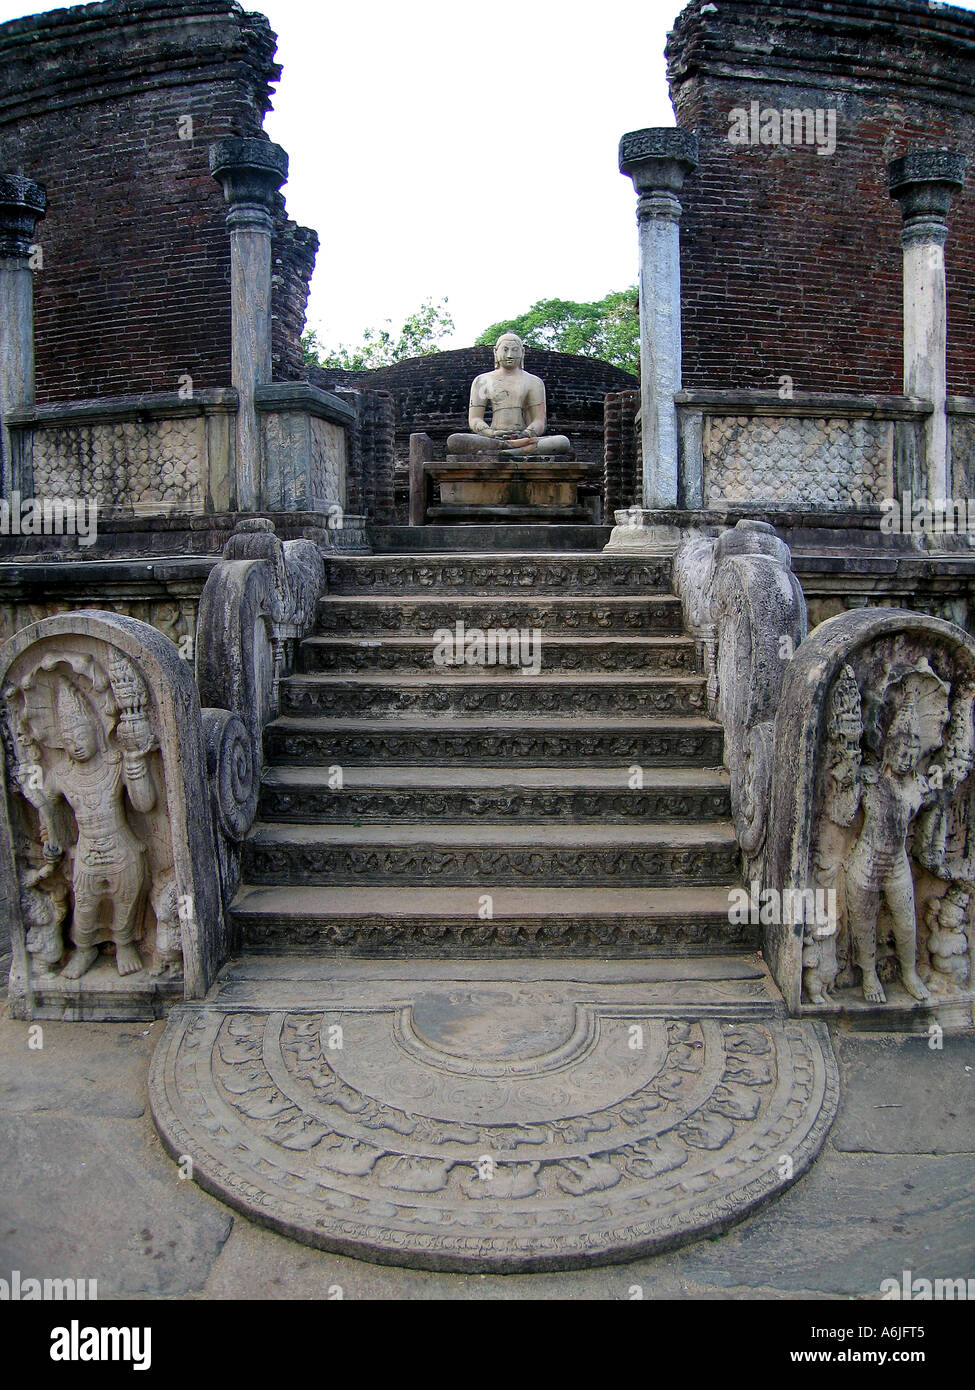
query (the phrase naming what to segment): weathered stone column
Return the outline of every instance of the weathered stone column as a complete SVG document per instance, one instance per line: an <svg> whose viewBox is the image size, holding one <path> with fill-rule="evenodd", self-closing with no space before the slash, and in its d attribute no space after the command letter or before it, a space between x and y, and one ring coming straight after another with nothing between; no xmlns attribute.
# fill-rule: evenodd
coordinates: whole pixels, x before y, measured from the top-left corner
<svg viewBox="0 0 975 1390"><path fill-rule="evenodd" d="M946 283L944 249L947 236L947 216L952 196L962 188L966 160L960 153L944 149L912 152L889 163L890 194L899 201L903 217L903 341L905 394L931 402L935 409L925 423L927 494L930 500L951 496L946 409Z"/></svg>
<svg viewBox="0 0 975 1390"><path fill-rule="evenodd" d="M47 198L43 187L20 175L0 174L0 495L9 499L12 487L11 443L6 418L9 410L32 405L34 400L33 272L30 265L30 251L37 221L45 215Z"/></svg>
<svg viewBox="0 0 975 1390"><path fill-rule="evenodd" d="M231 241L232 343L232 384L238 390L236 507L250 512L264 506L260 422L255 406L255 388L271 381L271 264L272 213L276 193L287 178L288 158L282 147L262 139L228 139L210 147L210 172L222 185L229 208L227 220Z"/></svg>
<svg viewBox="0 0 975 1390"><path fill-rule="evenodd" d="M651 509L674 508L678 505L678 434L675 395L681 388L681 313L679 223L682 208L678 196L686 176L698 162L697 136L678 128L651 128L624 134L619 145L619 169L632 179L638 195L637 213L640 249L641 392L644 506Z"/></svg>

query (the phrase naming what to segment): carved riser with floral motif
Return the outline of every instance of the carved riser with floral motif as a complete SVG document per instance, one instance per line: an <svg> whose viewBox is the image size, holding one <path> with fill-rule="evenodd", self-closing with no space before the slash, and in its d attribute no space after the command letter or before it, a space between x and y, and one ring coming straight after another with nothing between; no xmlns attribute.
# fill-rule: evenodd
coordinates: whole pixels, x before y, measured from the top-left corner
<svg viewBox="0 0 975 1390"><path fill-rule="evenodd" d="M559 672L585 673L698 674L702 665L696 644L686 639L672 638L586 639L574 640L543 634L540 644L542 670L547 674ZM305 640L299 650L298 670L302 673L367 673L371 672L440 674L446 676L471 674L472 669L486 675L503 677L509 668L502 667L436 666L433 659L437 643L432 639L377 639L373 641L321 637Z"/></svg>
<svg viewBox="0 0 975 1390"><path fill-rule="evenodd" d="M259 831L270 843L252 837L244 844L243 869L247 882L266 884L387 884L393 889L397 884L597 886L601 884L659 886L693 884L720 884L736 881L739 866L737 845L724 839L710 843L702 831L700 844L688 850L663 847L649 851L613 848L599 851L583 845L521 847L483 845L435 848L399 846L344 846L325 843L305 844L289 839L286 827L264 827Z"/></svg>
<svg viewBox="0 0 975 1390"><path fill-rule="evenodd" d="M364 634L396 633L432 636L440 628L454 629L456 621L463 622L466 628L539 628L543 634L664 635L683 636L680 604L677 599L658 596L590 599L534 599L525 597L441 598L399 601L385 597L368 599L324 598L319 611L318 632L346 637L351 631Z"/></svg>
<svg viewBox="0 0 975 1390"><path fill-rule="evenodd" d="M710 724L691 730L662 724L656 728L638 724L621 729L556 727L543 731L487 725L473 729L395 727L389 724L358 728L332 724L280 719L268 727L265 737L266 752L273 762L354 765L388 762L406 764L453 761L477 763L509 761L554 767L566 762L614 765L717 767L721 765L723 737L720 727Z"/></svg>
<svg viewBox="0 0 975 1390"><path fill-rule="evenodd" d="M667 556L642 560L606 555L588 556L564 560L543 555L509 556L491 560L475 556L459 556L443 559L390 555L328 561L327 568L328 592L339 594L385 592L407 595L434 591L437 595L524 592L535 594L624 595L642 593L669 593L672 567Z"/></svg>
<svg viewBox="0 0 975 1390"><path fill-rule="evenodd" d="M611 680L587 683L585 676L559 684L540 677L515 673L513 677L488 676L463 685L453 681L410 685L394 679L379 685L358 684L338 677L292 677L281 683L281 714L303 717L419 717L438 714L520 716L673 716L681 718L701 717L707 714L706 683L703 677L686 677L675 680L648 676L631 685Z"/></svg>
<svg viewBox="0 0 975 1390"><path fill-rule="evenodd" d="M506 786L493 789L428 791L416 788L396 791L331 790L325 785L297 788L276 786L265 779L258 813L263 820L280 821L422 823L430 821L475 819L484 822L526 820L549 822L584 821L621 824L665 820L714 820L731 814L728 787L716 790L698 789L676 792L667 789L567 791L555 790L516 790Z"/></svg>
<svg viewBox="0 0 975 1390"><path fill-rule="evenodd" d="M250 913L243 907L233 912L242 950L273 954L298 952L401 959L405 956L476 958L594 957L598 958L699 957L756 951L760 943L759 927L728 922L727 913L703 912L660 920L659 916L607 918L528 917L501 921L472 921L470 916L453 921L423 918L328 918L305 915L299 920L270 913Z"/></svg>

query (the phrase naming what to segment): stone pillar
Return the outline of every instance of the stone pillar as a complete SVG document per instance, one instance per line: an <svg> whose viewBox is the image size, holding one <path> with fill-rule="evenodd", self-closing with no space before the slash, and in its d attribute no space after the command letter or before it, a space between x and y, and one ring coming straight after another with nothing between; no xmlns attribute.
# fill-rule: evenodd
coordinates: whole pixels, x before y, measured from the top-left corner
<svg viewBox="0 0 975 1390"><path fill-rule="evenodd" d="M681 388L681 319L679 221L682 209L678 196L686 176L698 163L697 136L678 128L651 128L624 134L619 145L619 168L632 179L638 196L637 214L640 245L640 286L643 506L652 509L675 509L678 504L678 434L675 395Z"/></svg>
<svg viewBox="0 0 975 1390"><path fill-rule="evenodd" d="M255 405L255 388L271 381L271 244L275 196L287 177L288 159L283 148L264 139L226 139L210 147L210 171L222 185L229 208L227 219L231 241L232 344L232 384L238 390L236 508L245 512L259 509L265 504L262 471L261 424Z"/></svg>
<svg viewBox="0 0 975 1390"><path fill-rule="evenodd" d="M890 194L899 201L903 217L903 315L904 393L933 403L934 411L925 423L927 495L932 500L951 496L946 407L946 284L944 250L947 234L947 216L952 196L962 188L966 158L957 152L942 149L912 152L889 163Z"/></svg>
<svg viewBox="0 0 975 1390"><path fill-rule="evenodd" d="M43 187L21 176L6 174L0 176L0 471L0 496L10 498L13 480L10 438L6 423L7 412L17 408L32 406L34 398L33 274L30 264L30 250L37 221L45 215L47 198Z"/></svg>

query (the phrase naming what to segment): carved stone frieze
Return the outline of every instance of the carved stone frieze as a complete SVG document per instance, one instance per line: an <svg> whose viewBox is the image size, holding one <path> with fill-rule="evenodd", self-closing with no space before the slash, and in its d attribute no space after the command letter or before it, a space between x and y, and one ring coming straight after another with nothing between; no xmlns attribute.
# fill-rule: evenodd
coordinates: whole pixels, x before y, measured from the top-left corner
<svg viewBox="0 0 975 1390"><path fill-rule="evenodd" d="M155 628L169 638L192 664L196 625L196 600L189 597L167 600L105 600L98 596L98 610L132 617ZM45 604L0 603L0 641L5 641L26 626L57 614L91 609L91 601L61 600Z"/></svg>
<svg viewBox="0 0 975 1390"><path fill-rule="evenodd" d="M546 766L577 759L596 762L674 765L693 764L715 766L721 762L722 733L718 726L693 731L663 726L657 729L635 728L621 732L602 729L554 729L542 731L485 727L475 731L445 727L397 729L392 722L381 727L361 728L323 725L313 729L302 729L295 720L280 719L267 728L268 751L274 758L313 764L395 762L415 763L460 758L476 763L482 760L513 760Z"/></svg>
<svg viewBox="0 0 975 1390"><path fill-rule="evenodd" d="M202 512L207 471L206 421L202 415L156 419L134 419L108 423L72 423L33 428L32 437L33 492L37 496L97 497L101 508L123 510Z"/></svg>
<svg viewBox="0 0 975 1390"><path fill-rule="evenodd" d="M501 594L513 591L534 594L594 596L670 592L670 558L658 557L644 559L604 556L569 561L543 555L489 560L460 555L448 559L389 556L326 563L328 593L342 594L386 592L400 595L430 591L439 594Z"/></svg>
<svg viewBox="0 0 975 1390"><path fill-rule="evenodd" d="M652 639L652 644L627 645L609 638L602 642L589 638L585 644L547 639L543 636L541 643L542 668L546 673L577 672L668 674L699 674L700 662L694 644L679 638ZM355 674L376 671L405 674L438 670L433 661L435 642L418 640L408 645L350 639L346 641L337 638L324 642L304 642L301 652L301 663L305 672L329 672ZM457 673L470 672L470 668L459 667Z"/></svg>
<svg viewBox="0 0 975 1390"><path fill-rule="evenodd" d="M415 715L444 713L506 715L627 715L692 717L706 715L706 694L703 679L675 683L661 679L656 683L590 685L583 680L554 686L539 676L507 682L492 673L480 685L459 685L448 678L438 685L411 686L393 681L378 687L352 683L323 684L311 678L293 677L282 684L282 710L291 715L337 717L367 717L378 714ZM468 675L479 668L466 668Z"/></svg>
<svg viewBox="0 0 975 1390"><path fill-rule="evenodd" d="M709 843L703 834L701 844L692 848L596 849L586 846L514 848L485 845L440 848L368 844L347 846L320 841L308 844L297 833L293 839L249 838L244 849L244 870L250 883L343 883L351 881L427 883L464 885L473 882L526 884L543 883L584 885L588 883L638 884L723 883L736 879L737 848L726 840Z"/></svg>
<svg viewBox="0 0 975 1390"><path fill-rule="evenodd" d="M319 633L345 636L349 631L397 633L401 632L430 633L461 620L466 627L539 628L543 634L682 635L680 604L677 599L651 595L647 598L607 599L588 601L573 598L565 601L497 598L413 601L408 598L386 602L348 599L342 596L329 597L321 604L318 627Z"/></svg>
<svg viewBox="0 0 975 1390"><path fill-rule="evenodd" d="M658 916L523 918L499 920L453 920L408 918L322 920L310 916L281 918L267 912L251 913L245 902L232 913L244 947L250 951L277 953L284 949L317 953L401 958L405 954L424 952L433 957L454 956L476 958L560 956L642 958L647 954L695 956L752 950L759 946L759 926L744 922L729 922L728 913L674 913L662 922Z"/></svg>
<svg viewBox="0 0 975 1390"><path fill-rule="evenodd" d="M812 509L840 510L876 507L892 493L892 421L853 418L799 418L707 416L703 442L706 504L713 507L724 503L793 504L797 497Z"/></svg>
<svg viewBox="0 0 975 1390"><path fill-rule="evenodd" d="M728 789L667 789L566 791L559 789L527 789L511 787L472 790L412 788L394 791L353 789L331 790L326 783L298 788L265 781L261 794L261 816L272 821L306 820L346 822L422 822L439 820L474 820L587 821L631 823L664 820L716 820L729 815Z"/></svg>

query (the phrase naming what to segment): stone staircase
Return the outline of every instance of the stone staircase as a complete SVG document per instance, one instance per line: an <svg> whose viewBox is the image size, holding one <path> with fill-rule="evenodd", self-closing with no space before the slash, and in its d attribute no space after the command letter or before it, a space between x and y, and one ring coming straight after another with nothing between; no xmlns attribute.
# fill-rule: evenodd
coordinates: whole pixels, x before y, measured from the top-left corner
<svg viewBox="0 0 975 1390"><path fill-rule="evenodd" d="M722 730L706 716L706 684L694 643L684 635L665 559L503 557L351 557L332 561L316 633L301 644L295 673L282 683L281 716L269 727L259 820L245 845L242 886L233 912L243 951L311 950L369 954L639 955L754 951L757 929L728 922L728 892L738 881L738 856L721 758ZM434 633L464 627L541 630L541 670L530 675L508 666L436 666Z"/></svg>
<svg viewBox="0 0 975 1390"><path fill-rule="evenodd" d="M175 1008L153 1059L148 1091L157 1128L172 1156L193 1154L195 1181L258 1222L325 1250L430 1269L511 1272L619 1262L724 1230L798 1178L819 1153L838 1104L836 1065L822 1024L791 1018L761 956L756 926L729 923L729 889L739 881L720 728L706 717L705 680L670 588L670 561L593 555L451 555L350 556L332 561L317 631L300 645L296 672L283 683L281 716L268 728L259 818L243 848L243 881L232 912L240 947L204 999ZM459 621L474 628L540 628L541 670L434 665L434 633Z"/></svg>

